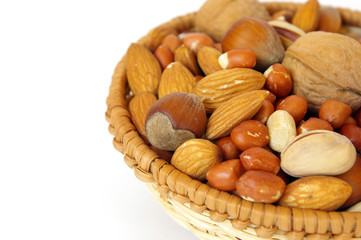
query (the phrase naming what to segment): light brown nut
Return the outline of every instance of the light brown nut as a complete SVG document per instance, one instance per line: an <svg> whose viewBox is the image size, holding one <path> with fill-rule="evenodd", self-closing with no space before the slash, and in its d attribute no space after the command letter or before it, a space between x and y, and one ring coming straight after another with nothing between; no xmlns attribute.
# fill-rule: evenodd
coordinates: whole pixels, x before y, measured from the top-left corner
<svg viewBox="0 0 361 240"><path fill-rule="evenodd" d="M191 93L193 90L193 88L196 83L195 79L193 75L184 65L179 62L173 62L167 66L167 68L163 71L158 90L158 97L161 98L166 95L175 92L180 92Z"/></svg>
<svg viewBox="0 0 361 240"><path fill-rule="evenodd" d="M157 93L159 83L161 76L161 68L159 63L155 56L146 48L142 45L136 43L132 43L129 47L126 54L126 73L128 81L129 86L133 93L136 95L142 92L150 92L156 95Z"/></svg>
<svg viewBox="0 0 361 240"><path fill-rule="evenodd" d="M250 148L255 147L266 147L269 141L268 131L266 126L261 122L256 120L245 120L238 125L234 128L232 130L230 136L232 141L237 147L239 150L244 151Z"/></svg>
<svg viewBox="0 0 361 240"><path fill-rule="evenodd" d="M314 117L310 117L309 119L299 124L299 125L297 128L297 135L299 135L308 131L315 130L326 130L333 131L333 129L332 125L328 122L324 120Z"/></svg>
<svg viewBox="0 0 361 240"><path fill-rule="evenodd" d="M302 177L316 175L336 175L341 174L349 170L354 164L356 157L356 150L351 141L347 137L335 132L324 130L313 130L300 135L293 139L284 149L281 154L281 168L288 174L295 177Z"/></svg>
<svg viewBox="0 0 361 240"><path fill-rule="evenodd" d="M271 65L282 60L284 56L285 51L281 41L277 33L273 27L267 22L260 19L248 17L249 18L243 18L233 24L231 28L227 32L224 36L222 43L222 48L224 52L226 52L232 49L241 48L247 48L251 49L254 53L256 57L256 64L255 69L262 71L264 71Z"/></svg>
<svg viewBox="0 0 361 240"><path fill-rule="evenodd" d="M218 50L215 48L206 46L201 48L200 49L197 54L197 60L200 67L206 76L207 75L216 72L222 69L218 62L219 57L222 53Z"/></svg>
<svg viewBox="0 0 361 240"><path fill-rule="evenodd" d="M233 128L245 120L250 119L257 113L268 94L268 91L262 90L255 90L242 93L232 98L225 102L221 105L213 112L208 121L206 133L206 138L211 140L220 138L226 136L230 134Z"/></svg>
<svg viewBox="0 0 361 240"><path fill-rule="evenodd" d="M345 136L350 140L357 150L359 152L361 152L361 127L356 126L358 125L350 124L346 124L340 129L339 133Z"/></svg>
<svg viewBox="0 0 361 240"><path fill-rule="evenodd" d="M337 100L331 99L329 99L322 103L322 104L319 111L319 118L327 121L331 124L334 129L338 129L343 126L343 125L347 118L351 115L352 111L351 107L349 105Z"/></svg>
<svg viewBox="0 0 361 240"><path fill-rule="evenodd" d="M267 99L265 99L259 111L254 115L252 119L257 120L263 123L264 124L266 124L270 115L274 112L274 105Z"/></svg>
<svg viewBox="0 0 361 240"><path fill-rule="evenodd" d="M279 110L284 110L288 112L294 118L296 126L302 121L306 114L307 110L307 102L303 97L296 95L290 95L284 98L285 99L280 100L276 107L276 111Z"/></svg>
<svg viewBox="0 0 361 240"><path fill-rule="evenodd" d="M176 49L182 44L181 40L179 39L177 35L172 34L168 34L164 39L163 38L162 45L166 45L171 51L174 55Z"/></svg>
<svg viewBox="0 0 361 240"><path fill-rule="evenodd" d="M292 23L306 32L315 31L318 27L320 16L320 6L318 2L318 0L309 0L299 8L295 14L293 18Z"/></svg>
<svg viewBox="0 0 361 240"><path fill-rule="evenodd" d="M207 0L197 12L195 19L195 30L197 31L204 32L211 36L215 41L220 42L222 38L227 31L233 23L242 18L251 16L266 20L270 20L270 16L267 10L263 4L256 0Z"/></svg>
<svg viewBox="0 0 361 240"><path fill-rule="evenodd" d="M185 173L195 179L202 181L206 179L206 175L210 168L222 161L222 155L220 151L217 146L208 140L202 139L192 139L185 142L177 148L171 160L171 164L179 170Z"/></svg>
<svg viewBox="0 0 361 240"><path fill-rule="evenodd" d="M228 191L232 191L236 190L236 184L238 180L245 171L239 159L231 159L217 164L210 168L208 172L206 177L208 181L209 184L213 187L219 190Z"/></svg>
<svg viewBox="0 0 361 240"><path fill-rule="evenodd" d="M274 20L269 22L270 25L274 27L280 38L284 47L286 49L291 45L300 37L306 33L303 30L296 26L288 22L278 20Z"/></svg>
<svg viewBox="0 0 361 240"><path fill-rule="evenodd" d="M207 123L206 113L202 103L196 95L186 93L176 92L167 95L156 101L149 109L147 113L145 126L146 134L151 145L162 150L173 151L177 149L183 142L190 139L202 137Z"/></svg>
<svg viewBox="0 0 361 240"><path fill-rule="evenodd" d="M343 204L342 208L350 207L360 201L361 201L361 180L360 176L361 168L361 158L358 154L355 163L352 168L348 171L340 175L335 176L349 183L352 188L352 193L348 200Z"/></svg>
<svg viewBox="0 0 361 240"><path fill-rule="evenodd" d="M283 110L277 110L269 117L267 122L267 126L269 133L270 140L269 141L269 145L271 149L277 152L282 152L289 142L291 142L296 135L296 125L294 119L287 111Z"/></svg>
<svg viewBox="0 0 361 240"><path fill-rule="evenodd" d="M145 129L145 123L147 112L150 107L153 103L157 101L157 99L155 95L151 93L147 92L143 92L133 97L129 104L129 112L131 116L133 122L138 131L145 140L148 141L146 136Z"/></svg>
<svg viewBox="0 0 361 240"><path fill-rule="evenodd" d="M222 69L239 68L252 68L255 66L256 62L256 57L254 53L251 49L245 48L238 48L236 49L229 50L229 51L224 53L218 58L218 62Z"/></svg>
<svg viewBox="0 0 361 240"><path fill-rule="evenodd" d="M188 48L194 52L196 55L200 48L205 46L212 47L214 46L214 42L212 38L207 35L208 34L197 32L191 32L193 33L189 33L185 34L183 38L181 39L183 44Z"/></svg>
<svg viewBox="0 0 361 240"><path fill-rule="evenodd" d="M238 195L244 199L252 202L273 203L278 201L282 196L285 189L285 182L281 178L276 175L272 173L260 170L251 170L245 172L239 179L237 183L237 188L236 188Z"/></svg>
<svg viewBox="0 0 361 240"><path fill-rule="evenodd" d="M194 75L201 75L201 73L200 68L196 59L196 55L189 49L186 46L182 45L181 46L177 48L174 54L174 60L181 63L190 70L193 74Z"/></svg>
<svg viewBox="0 0 361 240"><path fill-rule="evenodd" d="M318 30L322 31L338 33L340 30L342 23L341 15L337 9L332 7L322 7L320 13L320 20Z"/></svg>
<svg viewBox="0 0 361 240"><path fill-rule="evenodd" d="M240 159L245 170L261 170L269 172L276 174L279 172L280 168L280 159L274 154L272 152L260 147L252 147L243 152L240 156Z"/></svg>
<svg viewBox="0 0 361 240"><path fill-rule="evenodd" d="M237 96L241 93L260 89L264 86L265 82L265 78L261 73L251 69L241 68L230 69L222 70L218 71L207 76L198 82L194 88L193 93L201 98L207 112L209 113L213 112L221 105L233 97Z"/></svg>
<svg viewBox="0 0 361 240"><path fill-rule="evenodd" d="M337 209L343 205L350 196L352 192L351 186L346 182L338 178L329 176L311 176L307 177L301 178L287 185L283 195L279 202L280 205L290 207L305 208L312 209L329 211L333 211Z"/></svg>
<svg viewBox="0 0 361 240"><path fill-rule="evenodd" d="M224 160L237 159L238 159L241 153L241 152L232 141L230 137L228 135L227 137L219 138L221 139L217 140L215 144L218 146L222 153L223 157Z"/></svg>
<svg viewBox="0 0 361 240"><path fill-rule="evenodd" d="M282 64L278 63L271 65L264 73L265 78L266 76L266 88L274 94L278 98L282 98L287 96L291 93L292 87L292 79L288 71Z"/></svg>
<svg viewBox="0 0 361 240"><path fill-rule="evenodd" d="M163 71L168 65L169 64L174 61L174 57L173 54L169 48L165 45L160 45L156 50L154 53L154 55L157 59L159 62L162 69Z"/></svg>

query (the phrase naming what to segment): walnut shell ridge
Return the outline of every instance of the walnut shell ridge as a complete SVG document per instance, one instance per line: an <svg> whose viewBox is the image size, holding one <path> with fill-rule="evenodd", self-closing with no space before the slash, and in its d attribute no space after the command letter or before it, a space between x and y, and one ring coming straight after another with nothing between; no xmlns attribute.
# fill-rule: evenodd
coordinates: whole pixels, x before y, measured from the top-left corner
<svg viewBox="0 0 361 240"><path fill-rule="evenodd" d="M349 37L340 34L320 32L311 32L302 36L291 45L287 50L282 64L287 68L291 75L293 80L293 94L299 95L303 97L307 100L309 109L314 112L317 113L323 102L328 99L334 99L350 105L355 112L361 105L361 44L355 40Z"/></svg>
<svg viewBox="0 0 361 240"><path fill-rule="evenodd" d="M220 42L227 31L236 21L244 17L255 17L260 18L267 21L271 19L271 18L265 6L256 0L207 0L200 8L196 15L195 22L195 30L207 33L210 36L217 42Z"/></svg>

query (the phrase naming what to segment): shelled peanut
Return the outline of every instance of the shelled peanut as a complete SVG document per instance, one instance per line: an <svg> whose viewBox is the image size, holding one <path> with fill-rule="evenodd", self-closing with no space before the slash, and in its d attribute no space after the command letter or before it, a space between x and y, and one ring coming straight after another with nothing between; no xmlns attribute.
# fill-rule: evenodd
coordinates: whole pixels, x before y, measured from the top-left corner
<svg viewBox="0 0 361 240"><path fill-rule="evenodd" d="M145 92L150 92L154 98L144 99L148 112L135 111L134 103L129 105L132 120L136 125L143 118L143 129L141 135L159 155L165 156L176 168L194 178L208 183L216 189L232 192L249 201L280 204L290 206L334 210L341 206L347 207L361 200L361 188L353 187L360 177L342 175L347 173L354 175L353 167L361 148L361 111L345 102L325 97L316 112L307 98L294 92L301 87L299 81L294 81L295 70L289 71L289 63L283 64L283 60L289 56L298 58L303 56L294 55L293 42L302 42L303 37L318 29L329 31L337 31L327 25L338 12L333 9L321 9L316 0L311 0L296 12L283 11L274 14L275 21L267 21L247 16L236 20L224 34L222 39L215 39L205 32L188 32L166 35L158 47L152 52L139 44L132 44L127 54L126 68L130 89L137 99ZM324 201L331 192L327 190L319 190L317 196L302 190L304 182L315 189L323 184L334 184L338 191L346 193L341 197L333 199L333 205L302 204L302 196L308 196L318 203ZM303 18L306 11L313 11L310 19ZM322 24L317 25L318 19L322 19ZM289 201L294 198L301 201ZM314 86L316 92L319 86ZM352 200L347 201L352 194Z"/></svg>

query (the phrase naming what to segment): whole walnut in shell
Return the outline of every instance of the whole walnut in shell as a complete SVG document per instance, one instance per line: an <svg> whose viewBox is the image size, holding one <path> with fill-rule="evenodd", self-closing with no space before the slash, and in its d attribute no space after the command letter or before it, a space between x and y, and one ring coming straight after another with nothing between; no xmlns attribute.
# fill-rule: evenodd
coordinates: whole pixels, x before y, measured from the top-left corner
<svg viewBox="0 0 361 240"><path fill-rule="evenodd" d="M328 99L334 99L345 103L351 106L354 112L361 106L361 44L352 38L340 34L321 32L311 32L302 36L291 45L287 50L282 64L287 68L291 75L293 80L293 93L302 96L307 100L309 109L316 114L323 102Z"/></svg>
<svg viewBox="0 0 361 240"><path fill-rule="evenodd" d="M211 36L216 42L220 42L223 36L228 29L238 20L244 17L254 17L259 18L265 20L270 20L271 18L265 6L260 3L256 0L207 0L199 10L196 15L195 22L195 30L197 31L204 32Z"/></svg>

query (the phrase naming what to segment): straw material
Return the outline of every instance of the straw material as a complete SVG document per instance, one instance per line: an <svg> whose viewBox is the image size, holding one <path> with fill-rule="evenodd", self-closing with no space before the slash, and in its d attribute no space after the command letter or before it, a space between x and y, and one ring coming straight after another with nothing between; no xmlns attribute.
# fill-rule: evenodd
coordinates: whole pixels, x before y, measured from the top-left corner
<svg viewBox="0 0 361 240"><path fill-rule="evenodd" d="M148 186L153 196L164 208L171 217L182 226L191 231L200 239L253 240L268 238L297 240L302 239L338 239L342 240L355 239L361 239L361 213L339 212L329 212L306 209L289 208L270 204L252 203L229 193L217 190L205 184L193 179L179 171L152 151L140 136L132 122L127 107L130 96L125 71L124 57L116 66L112 79L107 100L106 119L109 123L109 131L114 137L113 144L115 148L123 154L125 163L133 170L136 177ZM142 38L138 42L153 50L160 44L162 38L168 34L192 30L196 12L175 18L155 28ZM361 13L345 9L339 9L344 23L350 25L361 26ZM301 5L294 3L282 3L273 2L264 4L270 13L283 9L295 10Z"/></svg>

